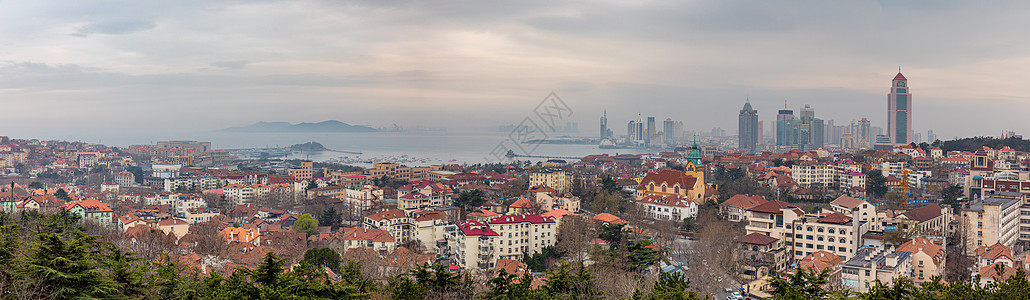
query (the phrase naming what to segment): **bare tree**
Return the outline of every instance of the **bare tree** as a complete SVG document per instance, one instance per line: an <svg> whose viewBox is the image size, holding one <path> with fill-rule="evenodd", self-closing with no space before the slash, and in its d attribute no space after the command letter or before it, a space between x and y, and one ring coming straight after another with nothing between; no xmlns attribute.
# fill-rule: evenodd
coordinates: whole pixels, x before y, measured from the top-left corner
<svg viewBox="0 0 1030 300"><path fill-rule="evenodd" d="M561 252L565 253L573 261L580 262L585 260L588 248L592 239L596 234L596 225L584 216L571 214L566 216L562 219L557 232L557 241L556 248Z"/></svg>

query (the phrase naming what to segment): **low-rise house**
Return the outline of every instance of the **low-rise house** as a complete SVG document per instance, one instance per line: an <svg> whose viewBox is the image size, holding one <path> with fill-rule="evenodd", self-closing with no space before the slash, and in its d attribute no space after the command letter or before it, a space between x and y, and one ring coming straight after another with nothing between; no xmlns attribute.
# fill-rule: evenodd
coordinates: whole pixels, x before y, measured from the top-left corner
<svg viewBox="0 0 1030 300"><path fill-rule="evenodd" d="M922 237L916 237L911 240L899 246L897 250L911 253L912 265L913 272L912 277L915 283L920 284L927 281L934 276L943 276L945 264L946 254L944 247Z"/></svg>
<svg viewBox="0 0 1030 300"><path fill-rule="evenodd" d="M388 231L398 242L403 243L415 238L416 227L413 219L400 209L389 209L365 217L363 224L365 228L376 228Z"/></svg>
<svg viewBox="0 0 1030 300"><path fill-rule="evenodd" d="M396 247L396 240L390 233L384 230L373 228L351 228L343 233L340 237L346 250L347 249L357 247L366 247L384 253L392 252Z"/></svg>
<svg viewBox="0 0 1030 300"><path fill-rule="evenodd" d="M88 198L90 199L69 202L64 205L64 209L79 216L82 220L90 220L104 226L108 226L113 224L113 211L108 204L104 203L92 198Z"/></svg>
<svg viewBox="0 0 1030 300"><path fill-rule="evenodd" d="M720 212L726 217L728 221L735 222L746 221L746 210L767 202L763 197L757 195L751 196L741 194L737 194L720 204Z"/></svg>
<svg viewBox="0 0 1030 300"><path fill-rule="evenodd" d="M260 234L258 228L228 227L223 229L219 232L219 236L228 243L238 242L239 243L249 243L256 246L260 244Z"/></svg>

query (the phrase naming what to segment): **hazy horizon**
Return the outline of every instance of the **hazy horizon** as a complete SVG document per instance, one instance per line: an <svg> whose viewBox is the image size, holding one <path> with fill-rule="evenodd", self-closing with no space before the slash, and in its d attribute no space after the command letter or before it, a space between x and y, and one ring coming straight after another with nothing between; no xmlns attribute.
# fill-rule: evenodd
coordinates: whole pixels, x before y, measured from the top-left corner
<svg viewBox="0 0 1030 300"><path fill-rule="evenodd" d="M1000 134L1002 130L1030 133L1019 111L1030 111L1030 88L1022 84L1020 75L1030 71L1030 41L1022 39L1030 3L1011 1L985 5L961 1L871 2L858 3L717 1L713 2L491 2L465 1L437 3L413 1L177 1L173 2L99 1L52 2L0 0L0 58L0 97L5 100L2 135L31 138L201 132L251 124L259 121L310 122L336 120L355 125L441 128L451 131L482 131L518 122L553 90L574 110L570 120L579 123L580 135L595 135L603 109L615 134L624 134L626 122L640 114L683 121L687 130L708 131L717 126L735 135L738 111L748 98L763 121L770 122L786 100L790 110L810 104L820 118L844 124L864 117L884 128L889 84L901 65L913 93L913 129L925 135L930 128L941 138Z"/></svg>

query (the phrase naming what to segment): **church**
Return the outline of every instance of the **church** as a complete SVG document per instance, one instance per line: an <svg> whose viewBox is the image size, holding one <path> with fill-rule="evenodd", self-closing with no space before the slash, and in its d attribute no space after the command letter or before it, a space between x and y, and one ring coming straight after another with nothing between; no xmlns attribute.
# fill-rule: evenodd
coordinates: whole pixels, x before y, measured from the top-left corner
<svg viewBox="0 0 1030 300"><path fill-rule="evenodd" d="M646 175L640 182L636 190L635 198L638 203L647 207L646 211L651 217L677 220L696 216L698 205L704 200L705 192L704 171L700 153L695 143L687 156L684 171L668 169Z"/></svg>

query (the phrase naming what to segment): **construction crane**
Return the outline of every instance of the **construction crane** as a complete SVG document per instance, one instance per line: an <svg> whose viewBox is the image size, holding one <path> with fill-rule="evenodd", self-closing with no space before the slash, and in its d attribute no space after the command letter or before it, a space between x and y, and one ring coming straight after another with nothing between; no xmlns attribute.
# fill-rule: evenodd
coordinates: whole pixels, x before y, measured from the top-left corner
<svg viewBox="0 0 1030 300"><path fill-rule="evenodd" d="M902 185L903 195L906 201L913 200L909 198L910 193L909 192L909 174L918 174L923 175L924 179L928 175L922 171L910 171L907 167L907 161L901 161L902 166L900 171L890 170L872 166L870 165L862 164L862 168L865 169L877 170L883 172L896 173L900 173L902 176L901 181L902 179L901 187Z"/></svg>

